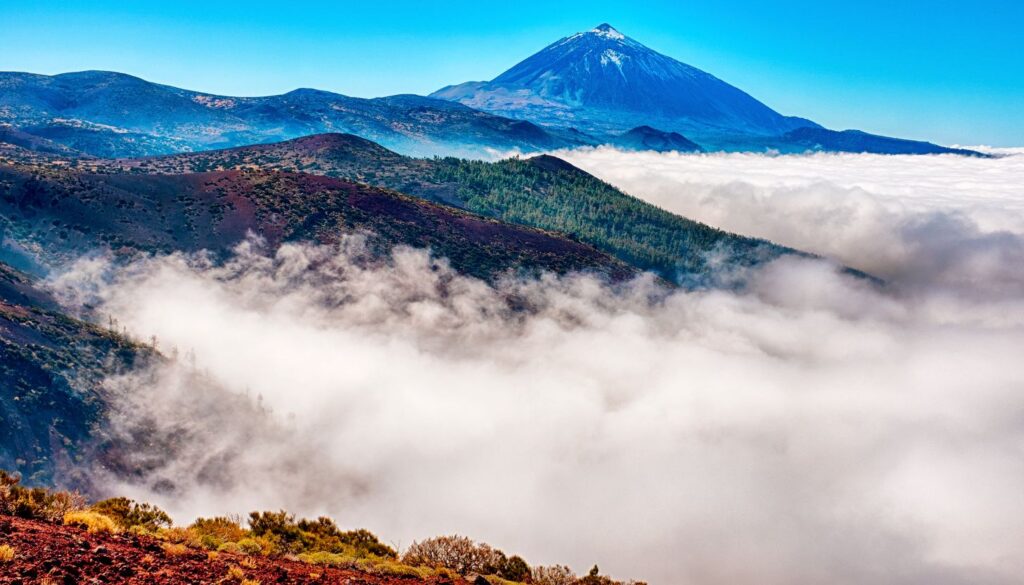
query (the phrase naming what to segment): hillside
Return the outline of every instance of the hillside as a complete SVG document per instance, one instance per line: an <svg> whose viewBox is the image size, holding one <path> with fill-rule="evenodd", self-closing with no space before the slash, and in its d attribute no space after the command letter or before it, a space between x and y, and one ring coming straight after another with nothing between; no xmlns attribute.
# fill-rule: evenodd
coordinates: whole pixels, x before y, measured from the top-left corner
<svg viewBox="0 0 1024 585"><path fill-rule="evenodd" d="M79 166L96 172L161 173L188 173L215 170L260 168L332 176L389 188L506 221L564 233L644 270L653 270L671 281L698 283L709 275L713 260L732 267L757 263L792 251L761 240L731 234L670 213L631 196L555 157L545 156L529 159L512 158L492 163L451 158L420 159L405 157L358 137L334 134L308 137L280 143L216 151L131 160L103 161L78 161Z"/></svg>
<svg viewBox="0 0 1024 585"><path fill-rule="evenodd" d="M209 250L224 255L251 232L263 238L271 249L286 241L333 243L346 233L373 233L370 243L377 253L386 255L396 244L430 248L435 255L448 258L455 270L489 280L508 271L598 272L617 279L627 277L636 271L591 247L542 230L512 225L396 192L323 176L263 170L230 170L179 175L95 174L57 166L0 166L0 223L8 236L45 263L57 265L91 250L108 248L122 254Z"/></svg>
<svg viewBox="0 0 1024 585"><path fill-rule="evenodd" d="M249 584L260 583L302 583L384 585L395 585L415 583L456 585L467 581L438 576L426 577L376 574L367 570L328 567L287 559L235 553L217 553L212 556L205 550L167 547L166 542L151 536L132 534L91 533L78 527L0 516L0 545L12 546L15 556L9 561L0 561L0 584L49 581L55 583L103 582L108 583L185 585L197 583Z"/></svg>
<svg viewBox="0 0 1024 585"><path fill-rule="evenodd" d="M24 485L20 477L0 470L0 584L28 581L44 583L114 582L123 583L214 583L248 585L263 583L329 583L387 585L401 583L497 585L645 585L637 580L623 583L600 574L596 564L586 576L578 577L565 565L532 566L519 556L460 535L437 536L415 541L403 550L397 550L366 529L342 529L331 517L297 518L285 511L252 511L244 522L240 516L199 517L187 525L175 525L171 516L155 505L118 496L90 503L78 493Z"/></svg>
<svg viewBox="0 0 1024 585"><path fill-rule="evenodd" d="M106 398L100 383L105 376L132 368L150 358L152 350L121 335L67 315L35 279L0 262L0 421L0 468L16 469L29 477L50 480L57 469L67 471L81 463L96 434L96 426L103 418ZM72 479L65 475L66 483Z"/></svg>

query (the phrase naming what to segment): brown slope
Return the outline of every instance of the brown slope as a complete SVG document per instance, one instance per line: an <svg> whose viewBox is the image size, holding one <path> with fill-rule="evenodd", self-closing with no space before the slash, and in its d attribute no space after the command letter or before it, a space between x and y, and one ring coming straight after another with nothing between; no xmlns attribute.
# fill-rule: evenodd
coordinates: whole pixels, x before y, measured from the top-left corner
<svg viewBox="0 0 1024 585"><path fill-rule="evenodd" d="M271 247L287 241L335 242L342 234L367 231L377 235L372 241L382 253L399 244L429 248L438 256L446 257L459 272L490 279L509 270L568 272L595 271L622 280L635 272L625 264L591 247L550 232L501 222L392 191L323 176L262 170L234 170L172 175L87 173L66 168L12 165L0 166L0 221L8 234L28 248L39 249L50 262L64 260L99 246L123 252L227 251L252 232L266 239Z"/></svg>
<svg viewBox="0 0 1024 585"><path fill-rule="evenodd" d="M219 553L212 559L204 552L193 549L165 550L162 541L151 537L129 534L88 533L79 528L0 515L0 543L15 548L15 557L9 562L0 561L0 585L20 583L108 583L189 585L197 583L221 583L225 585L238 585L242 580L229 577L229 569L236 566L242 570L244 578L264 584L310 583L364 585L410 585L416 583L445 584L466 583L437 576L427 578L381 575L357 570L325 567L279 558Z"/></svg>

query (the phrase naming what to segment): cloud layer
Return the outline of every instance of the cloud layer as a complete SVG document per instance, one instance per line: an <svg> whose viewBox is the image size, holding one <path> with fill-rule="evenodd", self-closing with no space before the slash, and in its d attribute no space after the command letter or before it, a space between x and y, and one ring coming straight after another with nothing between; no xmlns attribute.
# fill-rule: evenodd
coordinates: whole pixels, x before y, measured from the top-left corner
<svg viewBox="0 0 1024 585"><path fill-rule="evenodd" d="M367 526L400 545L430 535L460 531L538 563L567 562L581 572L597 561L606 572L660 583L741 584L846 583L1013 583L1024 569L1024 370L1019 361L1024 338L1020 236L1024 231L1024 201L1015 172L969 159L936 157L800 157L636 155L602 150L574 155L573 161L640 196L711 223L823 253L890 279L885 289L838 273L825 262L786 259L751 274L749 291L665 291L649 278L615 288L583 276L487 284L460 276L422 250L397 249L389 263L368 259L361 238L348 238L337 248L290 245L269 253L252 241L225 267L182 255L158 258L118 271L100 262L85 263L54 283L72 298L96 302L138 335L197 357L109 381L121 396L122 433L136 433L141 421L167 435L173 458L150 461L154 470L144 479L112 487L164 505L180 517L284 507L300 514L330 513L346 526Z"/></svg>
<svg viewBox="0 0 1024 585"><path fill-rule="evenodd" d="M1024 260L1024 185L1024 155L987 159L952 156L906 156L831 154L774 157L745 153L697 155L645 153L625 154L614 149L600 148L561 153L566 159L638 197L682 215L728 230L762 238L826 256L906 286L949 287L976 293L985 288L1004 290L1010 282L1017 297L1024 289L1020 265Z"/></svg>

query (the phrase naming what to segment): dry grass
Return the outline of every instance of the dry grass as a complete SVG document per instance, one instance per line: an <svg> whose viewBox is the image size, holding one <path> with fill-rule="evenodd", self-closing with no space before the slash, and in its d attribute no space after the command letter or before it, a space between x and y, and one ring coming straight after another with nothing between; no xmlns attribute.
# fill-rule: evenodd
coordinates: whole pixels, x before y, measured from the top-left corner
<svg viewBox="0 0 1024 585"><path fill-rule="evenodd" d="M189 553L189 548L183 544L171 543L164 543L162 547L165 554L172 557L185 555Z"/></svg>
<svg viewBox="0 0 1024 585"><path fill-rule="evenodd" d="M120 530L115 521L107 516L97 512L86 510L74 510L66 513L63 518L63 523L66 525L75 526L86 529L89 533L99 533L103 532L112 533L116 533Z"/></svg>
<svg viewBox="0 0 1024 585"><path fill-rule="evenodd" d="M9 545L0 545L0 562L9 562L13 560L16 554L15 548Z"/></svg>
<svg viewBox="0 0 1024 585"><path fill-rule="evenodd" d="M261 585L261 582L259 580L251 579L243 579L240 584L241 585Z"/></svg>
<svg viewBox="0 0 1024 585"><path fill-rule="evenodd" d="M256 560L252 557L246 557L239 561L239 565L245 568L252 569L257 568Z"/></svg>
<svg viewBox="0 0 1024 585"><path fill-rule="evenodd" d="M228 570L225 579L228 580L241 581L245 576L244 572L240 567L236 566L231 566Z"/></svg>

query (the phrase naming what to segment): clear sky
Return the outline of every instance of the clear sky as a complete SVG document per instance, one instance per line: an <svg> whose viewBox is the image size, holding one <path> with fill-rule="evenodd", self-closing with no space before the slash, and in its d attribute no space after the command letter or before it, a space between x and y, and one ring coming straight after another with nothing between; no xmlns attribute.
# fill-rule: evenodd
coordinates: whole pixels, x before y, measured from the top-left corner
<svg viewBox="0 0 1024 585"><path fill-rule="evenodd" d="M230 95L267 95L307 86L365 97L402 93L427 93L447 84L491 78L560 37L607 22L644 44L724 79L785 114L805 116L835 129L849 128L951 144L1024 145L1024 0L950 1L946 0L762 1L540 1L488 2L455 0L422 2L396 0L348 2L112 1L0 0L0 69L51 74L86 69L114 70L181 87Z"/></svg>

